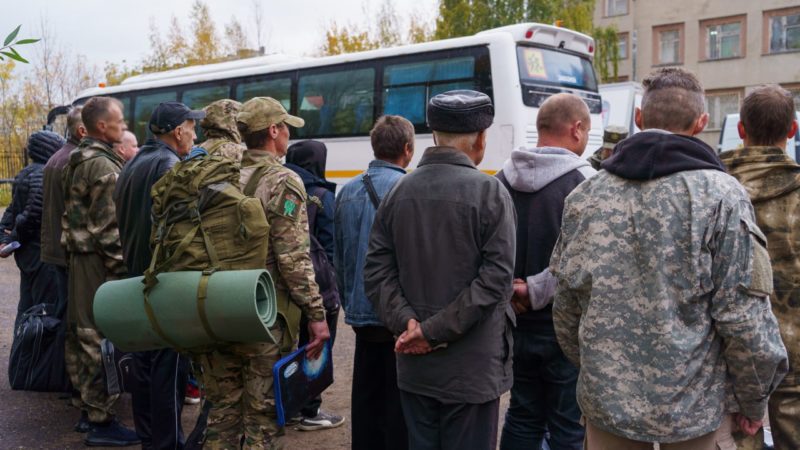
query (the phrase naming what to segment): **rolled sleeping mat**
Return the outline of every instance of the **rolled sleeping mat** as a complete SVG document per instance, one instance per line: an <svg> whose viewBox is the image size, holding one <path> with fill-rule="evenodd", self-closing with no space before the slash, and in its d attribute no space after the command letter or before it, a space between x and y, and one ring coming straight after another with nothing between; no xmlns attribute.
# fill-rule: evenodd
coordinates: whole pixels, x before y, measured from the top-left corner
<svg viewBox="0 0 800 450"><path fill-rule="evenodd" d="M145 304L143 277L107 282L100 286L95 296L93 308L95 322L100 331L119 349L126 352L173 348L188 350L222 342L276 342L268 329L274 325L277 313L276 295L272 280L267 270L233 270L212 272L209 276L200 271L170 272L157 275L158 283L149 291L148 298L151 314Z"/></svg>

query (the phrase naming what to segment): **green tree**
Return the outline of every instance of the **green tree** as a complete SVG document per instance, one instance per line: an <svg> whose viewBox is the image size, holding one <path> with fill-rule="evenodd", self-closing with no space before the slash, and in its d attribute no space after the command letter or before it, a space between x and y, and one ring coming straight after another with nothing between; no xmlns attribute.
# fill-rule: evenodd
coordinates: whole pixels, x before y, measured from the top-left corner
<svg viewBox="0 0 800 450"><path fill-rule="evenodd" d="M610 82L614 81L618 78L619 64L618 37L617 29L613 25L608 27L602 27L594 29L592 34L595 41L596 48L594 60L594 65L601 82Z"/></svg>

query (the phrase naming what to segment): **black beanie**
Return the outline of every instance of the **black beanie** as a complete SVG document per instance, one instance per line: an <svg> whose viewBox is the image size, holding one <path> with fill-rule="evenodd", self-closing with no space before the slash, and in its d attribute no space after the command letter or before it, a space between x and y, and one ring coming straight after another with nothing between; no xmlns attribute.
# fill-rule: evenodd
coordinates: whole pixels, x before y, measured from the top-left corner
<svg viewBox="0 0 800 450"><path fill-rule="evenodd" d="M494 115L494 110L491 100L487 95L480 92L469 90L453 90L434 96L429 102L427 108L427 121L430 128L435 131L464 134L478 132L488 128L492 123Z"/></svg>
<svg viewBox="0 0 800 450"><path fill-rule="evenodd" d="M30 158L35 162L45 164L49 158L65 144L65 141L62 137L55 133L50 131L39 131L34 133L29 137L27 145L27 151Z"/></svg>

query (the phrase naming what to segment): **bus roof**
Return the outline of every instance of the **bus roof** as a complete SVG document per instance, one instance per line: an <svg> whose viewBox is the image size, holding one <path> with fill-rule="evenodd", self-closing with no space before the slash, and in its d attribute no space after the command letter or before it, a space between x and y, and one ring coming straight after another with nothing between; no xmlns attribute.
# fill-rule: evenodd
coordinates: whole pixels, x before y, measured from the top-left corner
<svg viewBox="0 0 800 450"><path fill-rule="evenodd" d="M522 23L483 31L473 36L454 38L423 43L330 56L312 58L306 57L295 57L277 54L220 63L187 67L173 70L130 77L117 86L107 87L94 87L81 91L75 99L99 95L104 95L146 89L188 84L231 78L272 73L353 62L475 45L487 44L500 40L506 40L522 43L530 43L569 50L591 58L594 50L594 40L586 35L569 29L535 23Z"/></svg>

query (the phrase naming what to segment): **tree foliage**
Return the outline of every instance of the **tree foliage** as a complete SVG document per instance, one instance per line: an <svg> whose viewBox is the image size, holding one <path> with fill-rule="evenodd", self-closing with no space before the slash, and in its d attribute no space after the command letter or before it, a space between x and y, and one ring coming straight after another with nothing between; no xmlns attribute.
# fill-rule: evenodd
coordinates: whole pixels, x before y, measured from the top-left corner
<svg viewBox="0 0 800 450"><path fill-rule="evenodd" d="M19 54L15 47L22 45L32 44L40 41L40 39L31 39L27 38L23 39L17 39L21 26L19 24L14 30L7 35L3 42L3 44L0 48L0 61L4 61L6 58L23 63L29 63L26 59Z"/></svg>
<svg viewBox="0 0 800 450"><path fill-rule="evenodd" d="M380 48L387 48L412 43L424 42L432 40L434 35L431 23L425 20L421 14L414 13L404 18L399 16L395 9L391 0L384 0L374 14L369 3L365 3L363 7L365 17L373 17L370 21L376 25L372 26L351 24L341 25L334 21L330 22L325 32L323 42L319 49L318 54L322 56L356 52ZM404 35L403 30L408 30Z"/></svg>
<svg viewBox="0 0 800 450"><path fill-rule="evenodd" d="M40 130L45 123L47 114L52 107L71 102L79 91L96 84L98 77L97 70L87 62L86 58L62 46L44 18L38 32L40 39L30 55L30 67L23 71L19 71L16 60L6 59L0 63L0 178L12 178L27 162L25 147L29 135L35 131ZM0 198L4 191L10 185L0 185Z"/></svg>

